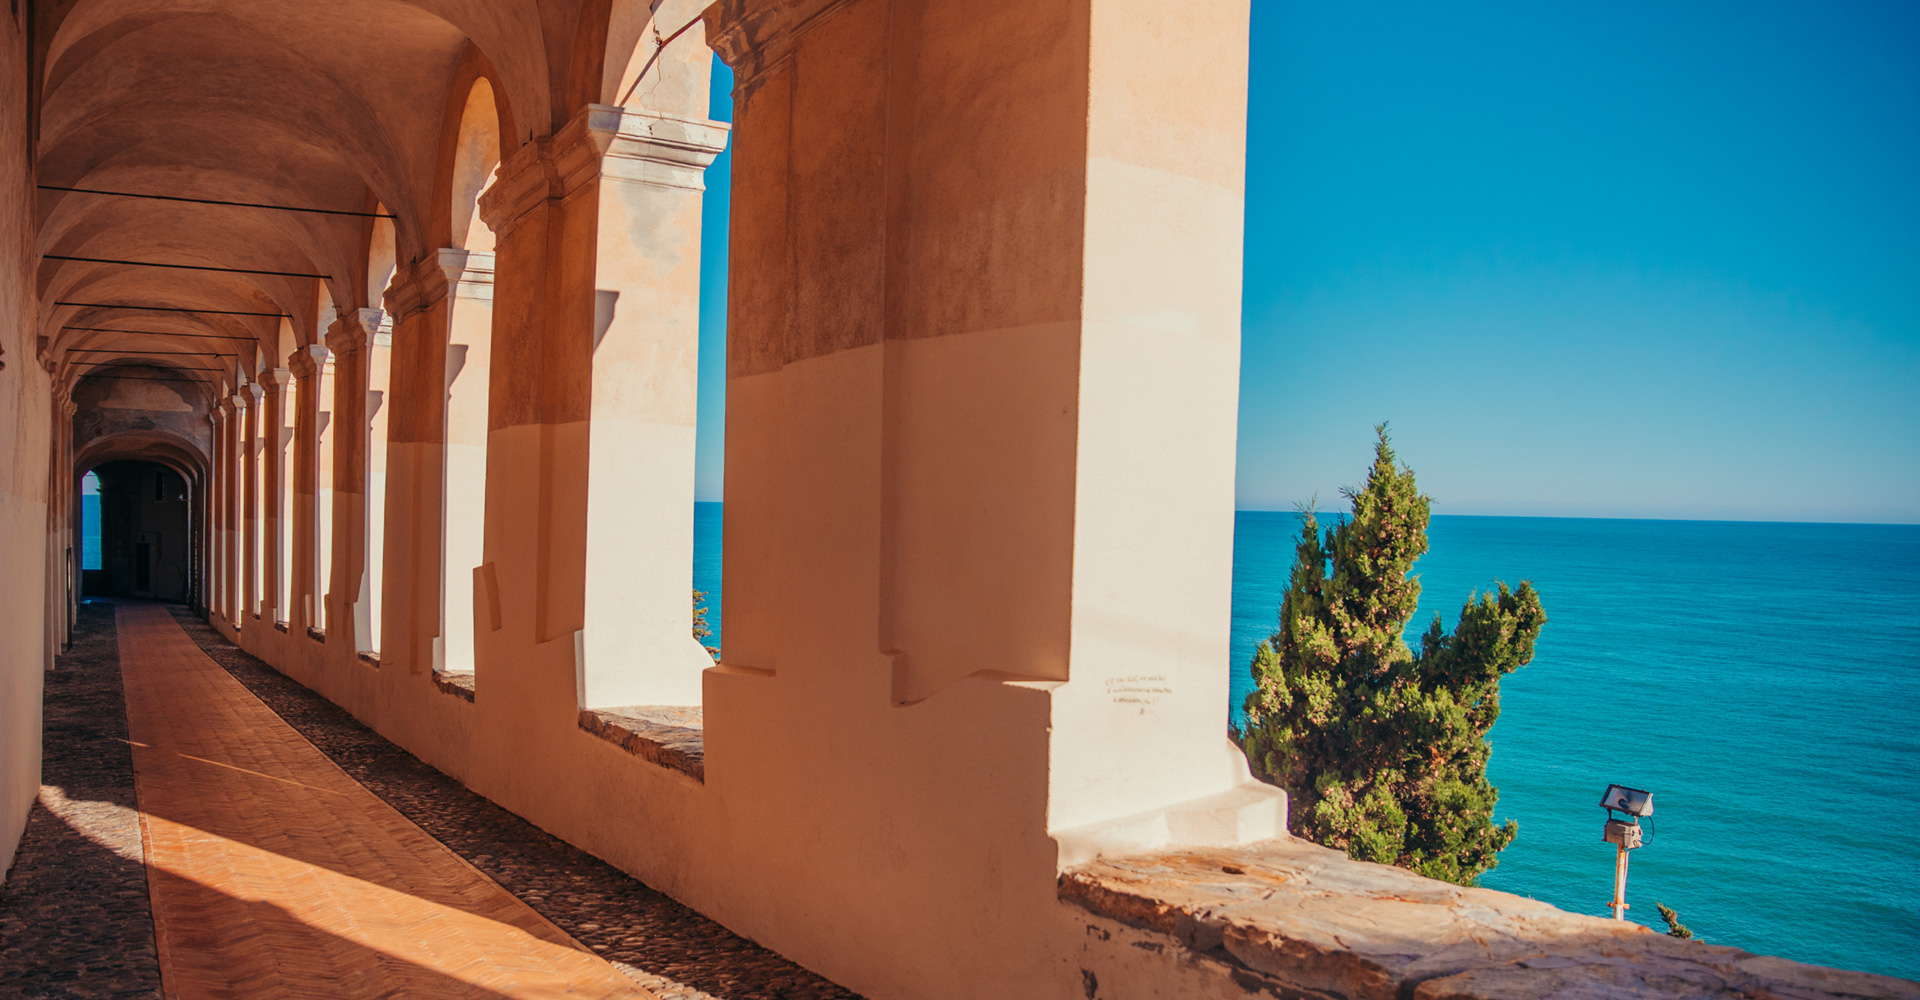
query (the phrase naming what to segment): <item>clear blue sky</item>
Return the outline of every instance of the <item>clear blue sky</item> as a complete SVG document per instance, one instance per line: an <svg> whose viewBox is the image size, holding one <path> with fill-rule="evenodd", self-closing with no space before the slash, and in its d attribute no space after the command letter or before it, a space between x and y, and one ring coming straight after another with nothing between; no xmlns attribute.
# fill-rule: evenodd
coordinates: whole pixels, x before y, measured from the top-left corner
<svg viewBox="0 0 1920 1000"><path fill-rule="evenodd" d="M1372 423L1391 421L1399 448L1442 513L1920 522L1920 3L1364 5L1254 0L1239 470L1241 508L1284 509L1317 493L1325 507L1365 472ZM719 498L723 378L725 158L710 173L702 364L700 497ZM716 71L715 116L724 115L731 79Z"/></svg>

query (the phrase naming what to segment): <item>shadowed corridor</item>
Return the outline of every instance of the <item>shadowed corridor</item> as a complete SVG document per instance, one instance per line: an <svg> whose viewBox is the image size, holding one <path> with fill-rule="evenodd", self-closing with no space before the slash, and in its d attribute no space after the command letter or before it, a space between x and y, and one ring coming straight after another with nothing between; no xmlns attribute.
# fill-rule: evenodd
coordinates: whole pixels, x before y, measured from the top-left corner
<svg viewBox="0 0 1920 1000"><path fill-rule="evenodd" d="M0 981L21 997L517 997L802 998L851 996L499 810L376 737L276 673L280 691L265 704L258 691L266 669L207 634L191 636L166 605L136 601L87 604L75 648L49 677L47 781L27 840L0 896ZM424 802L433 802L432 833L415 822ZM375 763L382 795L361 783ZM557 879L573 888L565 897L546 888ZM411 797L395 799L394 781L404 782ZM450 826L464 835L443 844Z"/></svg>

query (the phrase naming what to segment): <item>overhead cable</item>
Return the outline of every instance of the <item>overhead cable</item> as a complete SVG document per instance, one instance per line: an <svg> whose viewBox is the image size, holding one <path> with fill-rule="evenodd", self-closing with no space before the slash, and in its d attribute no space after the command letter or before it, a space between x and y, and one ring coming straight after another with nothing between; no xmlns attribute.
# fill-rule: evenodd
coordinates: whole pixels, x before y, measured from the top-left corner
<svg viewBox="0 0 1920 1000"><path fill-rule="evenodd" d="M344 216L395 219L392 213L354 211L290 206L174 196L48 185L43 184L36 187L45 190L188 203Z"/></svg>
<svg viewBox="0 0 1920 1000"><path fill-rule="evenodd" d="M194 270L326 280L327 276L315 274L214 266L73 256L50 254L42 254L42 259L124 265L157 268Z"/></svg>
<svg viewBox="0 0 1920 1000"><path fill-rule="evenodd" d="M56 301L53 305L60 306L88 307L202 314L252 316L282 318L291 318L290 314L279 312L265 312L134 305L115 303Z"/></svg>

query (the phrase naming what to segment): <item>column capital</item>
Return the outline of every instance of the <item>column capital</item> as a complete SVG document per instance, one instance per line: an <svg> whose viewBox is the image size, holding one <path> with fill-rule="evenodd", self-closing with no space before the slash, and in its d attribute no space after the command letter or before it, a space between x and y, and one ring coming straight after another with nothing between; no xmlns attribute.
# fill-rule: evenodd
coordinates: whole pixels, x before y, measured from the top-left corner
<svg viewBox="0 0 1920 1000"><path fill-rule="evenodd" d="M245 396L247 406L257 406L263 398L265 390L257 381L245 384L239 388L239 395Z"/></svg>
<svg viewBox="0 0 1920 1000"><path fill-rule="evenodd" d="M62 400L59 404L59 409L65 419L71 419L77 412L78 406L76 402L69 398Z"/></svg>
<svg viewBox="0 0 1920 1000"><path fill-rule="evenodd" d="M496 258L494 251L469 251L447 248L437 251L437 262L445 275L456 298L491 302L493 296Z"/></svg>
<svg viewBox="0 0 1920 1000"><path fill-rule="evenodd" d="M717 55L734 70L736 92L751 95L761 77L791 56L800 38L808 31L848 4L852 0L720 0L707 8L703 15L707 42Z"/></svg>
<svg viewBox="0 0 1920 1000"><path fill-rule="evenodd" d="M231 408L234 412L244 414L252 400L247 393L247 386L240 386L229 398Z"/></svg>
<svg viewBox="0 0 1920 1000"><path fill-rule="evenodd" d="M233 397L221 397L214 404L210 412L210 418L217 424L223 422L235 409Z"/></svg>
<svg viewBox="0 0 1920 1000"><path fill-rule="evenodd" d="M588 127L607 129L593 139L602 149L601 173L605 176L654 186L704 191L704 171L726 147L731 126L727 123L594 105L588 109L614 113L614 118L588 116Z"/></svg>
<svg viewBox="0 0 1920 1000"><path fill-rule="evenodd" d="M383 312L374 308L359 308L341 312L329 327L325 337L327 347L335 354L342 354L361 349L372 343L379 331Z"/></svg>
<svg viewBox="0 0 1920 1000"><path fill-rule="evenodd" d="M259 378L265 392L270 395L277 395L291 383L294 374L287 368L271 368L260 373Z"/></svg>
<svg viewBox="0 0 1920 1000"><path fill-rule="evenodd" d="M569 199L602 174L661 187L704 190L703 171L726 145L730 124L629 110L617 106L589 104L552 136L527 143L500 166L495 183L479 199L481 219L502 238L544 201Z"/></svg>
<svg viewBox="0 0 1920 1000"><path fill-rule="evenodd" d="M322 345L316 344L296 349L288 359L288 368L295 378L302 380L309 379L320 371L323 363L328 354L327 348Z"/></svg>
<svg viewBox="0 0 1920 1000"><path fill-rule="evenodd" d="M384 297L387 314L397 321L416 312L430 307L445 297L448 289L448 278L440 260L441 255L456 251L441 249L433 252L423 259L404 266L398 270Z"/></svg>

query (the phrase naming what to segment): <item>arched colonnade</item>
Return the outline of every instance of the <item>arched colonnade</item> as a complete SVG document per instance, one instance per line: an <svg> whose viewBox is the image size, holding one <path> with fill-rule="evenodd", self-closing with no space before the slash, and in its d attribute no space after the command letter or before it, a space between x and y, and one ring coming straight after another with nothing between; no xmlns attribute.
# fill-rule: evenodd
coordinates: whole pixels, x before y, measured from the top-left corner
<svg viewBox="0 0 1920 1000"><path fill-rule="evenodd" d="M234 641L467 785L759 941L874 997L1074 996L1086 978L1234 995L1191 969L1088 934L1084 918L1054 898L1057 872L1101 852L1258 839L1283 829L1285 795L1253 782L1225 731L1248 17L1244 4L993 0L358 0L278 7L227 0L77 0L36 5L25 38L35 199L31 320L49 414L48 577L71 566L78 477L108 452L172 462L196 490L196 601ZM691 636L690 584L703 172L730 139L706 106L714 52L735 70L727 351L726 648L716 664ZM669 766L605 736L611 717L698 708L700 766ZM153 385L173 393L168 444L138 438ZM105 445L75 434L106 419L107 383L132 387ZM68 634L72 594L48 588L46 634Z"/></svg>

